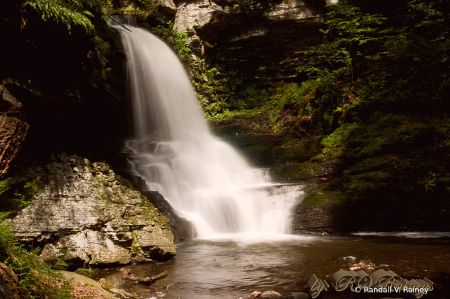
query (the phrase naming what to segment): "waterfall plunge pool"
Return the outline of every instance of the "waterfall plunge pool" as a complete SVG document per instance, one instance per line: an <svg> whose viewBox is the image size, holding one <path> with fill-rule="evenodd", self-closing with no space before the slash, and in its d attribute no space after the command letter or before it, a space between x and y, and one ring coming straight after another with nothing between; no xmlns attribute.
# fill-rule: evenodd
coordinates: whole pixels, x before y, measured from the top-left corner
<svg viewBox="0 0 450 299"><path fill-rule="evenodd" d="M167 270L168 277L158 281L153 286L138 285L122 279L120 267L102 270L95 275L94 279L105 278L108 283L135 293L141 298L192 299L217 299L246 297L254 291L272 290L294 298L302 298L299 292L308 292L307 283L312 274L330 283L332 275L337 271L348 267L349 263L358 262L365 259L369 259L382 269L391 270L403 278L408 279L427 277L435 283L435 289L422 298L449 298L450 290L449 280L450 274L450 238L441 234L425 233L409 233L409 237L397 237L403 235L385 236L375 234L367 235L337 236L277 235L272 238L265 236L266 241L260 242L258 236L241 235L223 236L210 240L196 239L180 244L177 250L177 255L174 259L164 263L144 264L125 266L131 269L133 274L143 277L152 276ZM414 298L407 294L380 294L372 295L352 293L348 290L337 292L331 287L328 291L320 293L319 298ZM353 261L345 260L349 256L357 258ZM365 270L369 275L372 270ZM167 291L164 289L170 285Z"/></svg>
<svg viewBox="0 0 450 299"><path fill-rule="evenodd" d="M135 138L127 145L131 166L135 175L141 176L145 181L149 190L159 191L180 215L184 216L193 223L201 239L195 239L179 245L177 255L173 260L163 263L131 265L132 273L141 277L153 276L167 270L168 276L150 287L124 281L118 268L101 270L93 279L105 278L110 284L138 294L140 298L165 298L169 299L234 298L246 297L254 291L273 290L296 298L305 298L306 285L312 274L331 283L331 275L342 268L347 268L349 261L342 258L350 256L355 257L357 261L367 259L407 279L426 277L437 283L435 290L427 294L426 298L448 298L442 294L450 294L449 279L450 238L407 238L395 236L356 235L352 236L316 236L288 235L290 225L289 218L293 206L301 200L302 190L269 190L249 188L255 186L265 186L271 182L264 173L253 168L236 150L213 136L204 120L189 78L175 54L165 43L141 28L131 27L132 32L120 29L126 54L135 127ZM321 294L319 298L371 298L366 295L352 293L348 290L338 293L331 288ZM130 26L136 25L133 18L124 18L123 22ZM411 298L410 294L393 294L395 298ZM375 296L381 299L387 295Z"/></svg>

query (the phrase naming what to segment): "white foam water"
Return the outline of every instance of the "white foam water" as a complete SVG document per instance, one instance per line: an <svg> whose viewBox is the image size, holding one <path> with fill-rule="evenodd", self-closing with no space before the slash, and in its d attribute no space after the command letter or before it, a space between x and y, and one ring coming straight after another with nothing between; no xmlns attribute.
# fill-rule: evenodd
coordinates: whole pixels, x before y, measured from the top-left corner
<svg viewBox="0 0 450 299"><path fill-rule="evenodd" d="M180 215L193 223L200 238L217 238L221 233L228 237L234 234L240 238L246 234L263 237L289 233L291 224L291 212L295 204L301 200L303 192L300 186L290 188L277 186L271 182L266 170L255 169L232 147L211 134L204 118L187 74L174 52L162 41L144 29L129 26L132 32L120 30L128 58L127 62L135 125L135 139L127 142L126 147L130 157L130 163L134 174L143 177L150 191L159 191Z"/></svg>

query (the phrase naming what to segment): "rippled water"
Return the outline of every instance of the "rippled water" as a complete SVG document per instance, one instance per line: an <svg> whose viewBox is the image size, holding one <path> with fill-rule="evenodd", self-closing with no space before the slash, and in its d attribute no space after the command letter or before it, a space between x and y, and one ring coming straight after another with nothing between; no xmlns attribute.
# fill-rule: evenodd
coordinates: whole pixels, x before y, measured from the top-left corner
<svg viewBox="0 0 450 299"><path fill-rule="evenodd" d="M442 295L450 292L447 285L441 285L450 278L450 238L408 238L365 236L331 237L293 236L282 239L275 237L270 241L262 243L250 239L238 241L229 241L223 235L221 240L192 240L179 246L177 257L167 263L161 263L129 266L134 274L144 277L156 275L163 271L168 271L168 277L151 286L134 285L123 280L117 268L102 271L97 277L105 277L110 284L136 292L144 298L156 297L156 293L166 299L181 298L187 299L214 298L237 298L248 295L255 290L274 290L284 294L308 291L305 287L312 274L331 283L331 276L340 269L348 267L349 261L342 259L348 256L356 257L356 261L369 259L378 266L382 265L385 270L389 269L406 279L427 277L438 284L437 288L422 298L443 298ZM352 298L357 295L347 291L338 293L331 289L321 295L343 298ZM163 288L172 283L167 292ZM358 298L366 298L361 293ZM396 298L403 297L396 294Z"/></svg>

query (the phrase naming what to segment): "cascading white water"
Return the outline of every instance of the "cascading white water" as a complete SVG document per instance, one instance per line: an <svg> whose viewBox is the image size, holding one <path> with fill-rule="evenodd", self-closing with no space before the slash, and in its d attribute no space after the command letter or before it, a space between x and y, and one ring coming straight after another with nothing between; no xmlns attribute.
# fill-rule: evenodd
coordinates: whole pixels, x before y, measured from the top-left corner
<svg viewBox="0 0 450 299"><path fill-rule="evenodd" d="M182 65L173 51L162 41L142 28L130 27L132 32L121 30L124 47L128 57L127 64L134 112L136 139L127 142L133 172L145 179L149 190L160 192L179 214L192 222L200 238L208 238L221 233L236 233L279 234L288 233L290 228L290 213L302 193L298 188L288 189L273 185L264 171L252 168L244 158L233 148L211 134L205 121L189 79Z"/></svg>

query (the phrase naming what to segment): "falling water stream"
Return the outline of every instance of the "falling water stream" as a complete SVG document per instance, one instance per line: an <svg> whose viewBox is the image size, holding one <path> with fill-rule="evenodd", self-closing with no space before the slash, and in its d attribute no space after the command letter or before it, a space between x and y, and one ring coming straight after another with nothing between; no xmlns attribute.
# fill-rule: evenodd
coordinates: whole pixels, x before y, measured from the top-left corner
<svg viewBox="0 0 450 299"><path fill-rule="evenodd" d="M232 237L247 234L264 238L276 235L289 233L290 225L290 213L294 205L299 202L303 193L300 185L296 188L280 188L278 184L271 183L270 178L263 170L254 168L232 147L211 134L198 103L190 81L182 65L176 55L163 41L141 28L132 27L132 32L121 30L124 46L128 59L127 66L129 77L135 125L135 139L126 142L126 148L130 156L130 162L133 172L144 179L149 190L160 192L179 214L193 223L200 238Z"/></svg>
<svg viewBox="0 0 450 299"><path fill-rule="evenodd" d="M145 180L148 190L159 191L180 215L188 219L195 225L199 238L181 244L177 249L177 256L169 262L131 266L133 273L143 277L167 271L169 276L150 287L123 280L117 268L100 271L95 278L103 277L114 286L138 293L141 298L189 299L194 298L237 298L248 295L254 290L275 290L295 298L305 298L305 286L312 274L330 282L331 275L341 268L348 267L347 255L358 261L369 257L375 264L409 279L427 277L442 284L440 288L427 295L427 298L449 298L442 295L449 293L450 267L448 263L450 240L449 235L427 233L358 235L342 237L289 235L291 209L303 199L302 186L285 186L272 183L266 171L252 167L235 149L211 134L204 119L186 72L173 51L163 42L145 30L135 27L135 20L131 17L124 17L120 20L128 25L132 32L120 29L128 59L128 69L135 124L135 137L126 144L132 171ZM322 298L382 298L347 292L328 291ZM411 295L394 294L395 298L407 298Z"/></svg>

